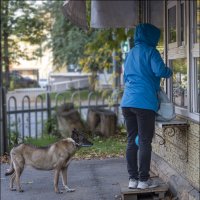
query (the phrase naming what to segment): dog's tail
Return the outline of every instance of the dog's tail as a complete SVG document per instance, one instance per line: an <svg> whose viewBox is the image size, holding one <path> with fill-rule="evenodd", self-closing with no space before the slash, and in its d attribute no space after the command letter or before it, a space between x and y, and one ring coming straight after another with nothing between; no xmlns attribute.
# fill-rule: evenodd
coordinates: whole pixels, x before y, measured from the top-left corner
<svg viewBox="0 0 200 200"><path fill-rule="evenodd" d="M13 164L13 161L11 160L10 168L6 170L5 176L7 176L11 175L15 172Z"/></svg>

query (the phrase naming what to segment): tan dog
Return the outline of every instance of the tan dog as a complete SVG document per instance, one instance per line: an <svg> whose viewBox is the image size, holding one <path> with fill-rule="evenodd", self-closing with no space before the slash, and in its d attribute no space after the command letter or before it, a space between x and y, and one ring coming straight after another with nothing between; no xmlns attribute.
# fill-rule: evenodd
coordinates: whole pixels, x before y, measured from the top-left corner
<svg viewBox="0 0 200 200"><path fill-rule="evenodd" d="M12 175L10 182L10 190L14 191L13 185L14 179L16 182L17 189L19 192L23 192L20 183L20 177L24 169L25 165L29 165L36 169L43 170L55 170L54 181L54 189L56 193L61 193L58 188L59 175L61 171L62 182L65 189L69 192L75 191L74 189L70 189L67 185L67 169L72 158L78 148L82 146L90 146L93 144L87 140L84 136L74 129L72 134L72 138L63 139L47 147L35 147L31 145L27 144L21 144L13 148L10 153L11 157L11 162L10 167L5 175Z"/></svg>

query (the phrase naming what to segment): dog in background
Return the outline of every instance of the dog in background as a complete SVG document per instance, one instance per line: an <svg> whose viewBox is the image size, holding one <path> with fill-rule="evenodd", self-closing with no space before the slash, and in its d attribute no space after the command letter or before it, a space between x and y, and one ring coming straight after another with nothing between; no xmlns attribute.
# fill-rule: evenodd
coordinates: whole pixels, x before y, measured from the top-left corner
<svg viewBox="0 0 200 200"><path fill-rule="evenodd" d="M73 156L78 149L83 146L92 146L93 144L84 137L85 136L75 129L73 129L71 138L63 139L53 144L46 147L36 147L32 145L28 144L20 144L12 149L10 153L11 159L10 167L5 174L6 176L11 175L10 184L10 191L16 191L23 192L20 182L20 177L26 165L31 166L36 169L41 170L55 170L54 177L54 189L56 193L61 193L58 187L59 176L61 172L63 186L68 192L72 192L76 190L70 189L67 185L67 170L71 160ZM16 189L13 188L14 180L16 183Z"/></svg>

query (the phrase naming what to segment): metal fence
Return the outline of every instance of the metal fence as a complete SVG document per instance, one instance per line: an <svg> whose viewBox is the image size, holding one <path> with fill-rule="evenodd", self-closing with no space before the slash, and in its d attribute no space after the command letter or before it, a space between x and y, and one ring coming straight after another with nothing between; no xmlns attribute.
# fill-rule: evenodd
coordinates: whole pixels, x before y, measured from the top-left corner
<svg viewBox="0 0 200 200"><path fill-rule="evenodd" d="M7 114L6 113L6 106L5 89L2 87L0 87L0 154L1 156L4 152L6 148L7 150L7 141L5 136L7 124L6 125L6 120L3 119L5 119Z"/></svg>
<svg viewBox="0 0 200 200"><path fill-rule="evenodd" d="M53 93L49 91L42 91L33 95L30 94L30 91L20 93L20 91L16 94L7 94L7 133L8 145L11 145L13 143L24 142L26 137L37 138L43 136L45 128L47 121L51 119L55 112L56 107L64 103L69 102L74 103L76 107L79 111L83 119L86 119L87 113L88 108L96 106L97 107L101 107L108 108L119 114L118 105L118 97L115 101L113 105L110 105L107 100L97 95L97 93L91 92L88 93L87 98L83 98L81 95L82 90L78 90L71 92L72 91L67 91L58 93ZM67 92L70 92L70 97L66 95Z"/></svg>

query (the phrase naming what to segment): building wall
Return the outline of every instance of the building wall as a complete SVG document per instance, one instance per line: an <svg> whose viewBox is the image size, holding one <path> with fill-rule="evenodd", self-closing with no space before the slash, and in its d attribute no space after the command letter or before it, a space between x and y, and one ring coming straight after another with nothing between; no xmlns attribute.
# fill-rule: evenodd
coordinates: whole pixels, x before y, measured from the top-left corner
<svg viewBox="0 0 200 200"><path fill-rule="evenodd" d="M175 105L175 110L177 114L187 121L188 129L183 129L179 130L176 126L172 127L175 131L173 135L173 129L167 129L165 132L163 128L156 127L156 133L153 142L153 152L166 162L173 169L182 177L187 180L190 185L194 187L198 191L200 191L200 144L199 121L199 106L198 108L199 96L199 52L199 33L198 28L200 23L199 19L200 9L200 1L172 1L166 0L164 18L165 19L164 30L165 56L167 65L172 68L173 76L170 81L168 79L166 90L170 99ZM181 102L179 98L182 97L178 92L177 88L184 89L185 95ZM163 141L159 135L166 139L166 143L162 145L159 144ZM177 190L181 189L182 183L179 183ZM179 74L181 74L181 80L177 79ZM171 177L171 175L165 174Z"/></svg>
<svg viewBox="0 0 200 200"><path fill-rule="evenodd" d="M174 169L183 177L188 180L189 183L198 190L200 190L200 143L199 128L199 124L191 121L188 122L189 126L188 130L178 130L176 127L174 136L170 137L170 133L172 133L170 129L168 131L169 134L164 134L164 130L161 128L156 127L156 134L161 135L161 136L166 138L166 143L163 145L158 144L163 141L162 140L159 136L155 135L153 141L153 152L155 153L162 158ZM187 153L188 151L187 159L184 159L185 153ZM182 155L182 159L180 158Z"/></svg>
<svg viewBox="0 0 200 200"><path fill-rule="evenodd" d="M31 69L33 72L37 70L39 78L48 78L49 75L53 68L52 63L52 53L50 49L48 49L43 52L43 56L40 58L38 58L33 60L29 60L22 58L18 58L17 63L16 63L12 65L10 70L13 71L19 71L24 77L26 76L33 79L36 79L37 77L38 76L33 73L29 74L28 71L31 72ZM36 50L37 46L32 46L25 44L27 43L20 42L20 44L19 45L22 52L26 52L26 54L30 56Z"/></svg>

